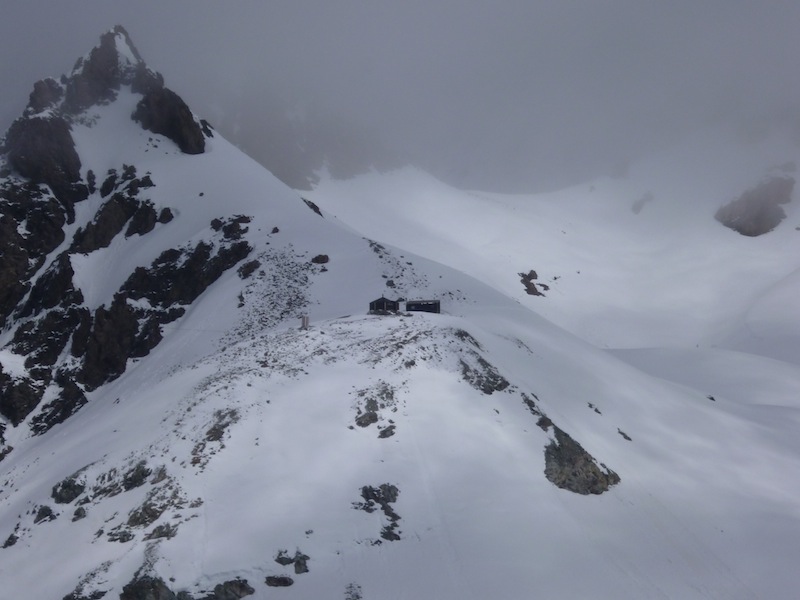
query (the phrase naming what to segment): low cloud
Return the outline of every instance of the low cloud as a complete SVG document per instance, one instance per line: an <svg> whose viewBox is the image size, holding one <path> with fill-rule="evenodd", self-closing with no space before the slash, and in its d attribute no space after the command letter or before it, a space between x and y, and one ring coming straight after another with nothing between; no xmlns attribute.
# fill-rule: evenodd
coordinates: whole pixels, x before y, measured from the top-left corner
<svg viewBox="0 0 800 600"><path fill-rule="evenodd" d="M460 186L513 190L555 187L618 171L628 162L706 126L737 128L757 136L774 129L800 129L800 87L795 62L800 46L795 26L800 20L800 4L793 2L758 3L735 0L696 2L644 3L631 0L597 0L592 2L443 0L439 2L280 0L267 3L210 1L130 2L87 0L76 5L9 1L0 24L0 45L6 59L0 69L4 92L0 108L0 124L4 129L22 109L34 80L69 71L75 59L89 50L103 31L118 23L125 25L143 56L192 107L249 152L298 185L325 153L344 173L357 170L372 156L382 165L409 160Z"/></svg>

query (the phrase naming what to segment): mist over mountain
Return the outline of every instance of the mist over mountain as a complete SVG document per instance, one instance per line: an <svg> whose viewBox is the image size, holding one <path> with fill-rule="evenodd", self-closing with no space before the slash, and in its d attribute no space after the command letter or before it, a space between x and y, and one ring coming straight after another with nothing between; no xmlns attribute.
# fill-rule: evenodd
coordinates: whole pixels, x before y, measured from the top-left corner
<svg viewBox="0 0 800 600"><path fill-rule="evenodd" d="M712 2L647 5L627 0L576 3L469 0L465 2L337 2L279 0L266 6L244 1L233 9L210 0L126 3L119 1L86 0L79 11L56 4L44 9L22 0L9 0L0 29L0 47L7 58L0 67L4 91L0 129L5 130L24 107L30 73L55 75L68 71L88 40L117 23L124 23L173 86L226 137L294 185L319 166L319 156L364 170L377 149L386 149L390 159L413 163L458 187L517 192L552 190L606 175L623 175L627 166L708 127L735 133L742 142L777 133L797 136L800 98L794 63L799 48L794 25L800 17L798 3L780 0L766 9L747 2ZM304 148L278 149L286 131L300 132Z"/></svg>
<svg viewBox="0 0 800 600"><path fill-rule="evenodd" d="M287 126L270 126L273 157L286 145L282 176L309 190L295 190L223 137L214 120L259 140L237 113L215 120L151 63L149 49L116 24L63 75L36 80L4 136L0 152L0 576L7 596L70 600L229 600L239 598L441 599L486 598L791 598L795 592L800 399L800 221L794 182L800 153L790 134L777 137L697 132L689 141L629 163L623 177L600 177L553 192L518 195L461 190L379 148L366 124L326 126L325 110L281 92L261 99L288 117ZM342 142L348 151L329 156L323 149Z"/></svg>

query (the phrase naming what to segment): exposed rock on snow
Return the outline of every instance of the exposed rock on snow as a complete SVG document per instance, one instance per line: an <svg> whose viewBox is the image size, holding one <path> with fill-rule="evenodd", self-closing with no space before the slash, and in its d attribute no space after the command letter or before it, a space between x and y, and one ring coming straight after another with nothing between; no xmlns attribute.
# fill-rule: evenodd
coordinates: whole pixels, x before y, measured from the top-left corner
<svg viewBox="0 0 800 600"><path fill-rule="evenodd" d="M69 504L79 497L84 492L86 488L85 484L81 483L73 476L63 480L54 486L51 494L54 501L58 504Z"/></svg>
<svg viewBox="0 0 800 600"><path fill-rule="evenodd" d="M126 225L130 224L124 236L129 237L135 234L143 235L153 230L158 220L157 215L152 202L136 200L136 196L140 189L153 187L153 183L149 176L136 179L135 167L124 166L123 171L123 179L118 183L116 179L116 170L109 171L109 176L101 187L101 194L104 189L109 193L108 187L120 190L101 206L92 221L76 231L69 251L75 253L88 254L96 250L107 247ZM107 182L112 182L110 187Z"/></svg>
<svg viewBox="0 0 800 600"><path fill-rule="evenodd" d="M509 382L499 373L497 369L481 356L473 351L466 352L465 359L460 359L460 367L463 378L471 385L487 395L504 390L509 386Z"/></svg>
<svg viewBox="0 0 800 600"><path fill-rule="evenodd" d="M272 587L288 587L294 584L294 580L288 576L267 576L265 581L267 586Z"/></svg>
<svg viewBox="0 0 800 600"><path fill-rule="evenodd" d="M107 592L105 591L98 590L86 595L79 592L74 592L64 596L63 600L99 600L105 596Z"/></svg>
<svg viewBox="0 0 800 600"><path fill-rule="evenodd" d="M377 487L367 486L362 487L361 492L362 502L353 503L353 508L370 513L374 512L379 508L383 513L388 522L381 530L380 537L387 541L397 541L401 539L398 522L401 518L395 511L391 505L397 501L399 494L399 489L393 484L384 483Z"/></svg>
<svg viewBox="0 0 800 600"><path fill-rule="evenodd" d="M351 583L346 586L345 591L345 600L362 600L362 590L359 584Z"/></svg>
<svg viewBox="0 0 800 600"><path fill-rule="evenodd" d="M143 576L124 586L122 593L120 595L120 600L177 600L176 596L167 586L161 578L149 576Z"/></svg>
<svg viewBox="0 0 800 600"><path fill-rule="evenodd" d="M171 249L161 254L149 268L139 267L131 275L122 287L122 291L130 298L137 300L146 299L153 305L166 309L176 305L189 305L226 271L247 257L252 248L246 241L240 241L232 244L224 243L218 245L208 242L200 242L197 246L179 249Z"/></svg>
<svg viewBox="0 0 800 600"><path fill-rule="evenodd" d="M307 199L303 198L303 202L314 212L318 215L322 217L323 216L321 211L319 207L313 202Z"/></svg>
<svg viewBox="0 0 800 600"><path fill-rule="evenodd" d="M33 521L35 525L44 522L55 520L58 516L53 512L52 508L46 505L43 505L38 507L36 514Z"/></svg>
<svg viewBox="0 0 800 600"><path fill-rule="evenodd" d="M620 481L619 475L604 467L598 466L594 458L577 442L573 438L557 427L553 426L555 438L545 449L545 475L547 479L560 488L584 495L593 494L601 494Z"/></svg>
<svg viewBox="0 0 800 600"><path fill-rule="evenodd" d="M357 391L356 414L355 423L360 427L365 428L372 424L377 423L381 420L388 419L384 416L384 412L397 413L397 403L396 390L390 385L384 381L379 381L377 384ZM388 437L394 434L395 428L394 424L380 431L379 437ZM389 423L393 422L389 418Z"/></svg>
<svg viewBox="0 0 800 600"><path fill-rule="evenodd" d="M519 273L520 281L523 285L527 294L537 296L545 296L539 288L540 287L546 291L550 289L547 285L540 282L538 285L534 283L538 278L536 271L531 269L527 274L523 272Z"/></svg>
<svg viewBox="0 0 800 600"><path fill-rule="evenodd" d="M215 585L212 593L196 596L185 591L173 592L162 578L149 575L144 575L135 579L126 585L120 595L120 600L238 600L255 593L255 589L247 583L247 579L233 579Z"/></svg>
<svg viewBox="0 0 800 600"><path fill-rule="evenodd" d="M308 563L310 557L304 554L298 549L291 558L286 550L281 550L275 558L275 562L283 566L288 566L293 565L295 574L303 574L309 572Z"/></svg>
<svg viewBox="0 0 800 600"><path fill-rule="evenodd" d="M64 371L58 370L53 378L53 383L60 387L56 399L45 404L39 413L33 416L31 420L31 431L35 434L43 433L55 425L64 421L76 412L88 402L83 389Z"/></svg>
<svg viewBox="0 0 800 600"><path fill-rule="evenodd" d="M238 600L255 593L254 588L249 585L247 580L239 579L229 581L216 585L212 594L200 598L197 600ZM178 600L180 600L180 593Z"/></svg>

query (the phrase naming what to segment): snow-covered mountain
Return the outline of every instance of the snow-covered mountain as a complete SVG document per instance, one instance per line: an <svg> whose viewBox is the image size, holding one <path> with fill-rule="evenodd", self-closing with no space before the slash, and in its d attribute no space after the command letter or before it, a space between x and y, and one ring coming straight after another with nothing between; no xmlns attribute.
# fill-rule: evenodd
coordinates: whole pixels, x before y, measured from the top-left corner
<svg viewBox="0 0 800 600"><path fill-rule="evenodd" d="M796 585L798 422L800 379L794 297L800 257L788 182L762 204L783 218L769 233L748 238L722 226L703 202L677 211L660 196L681 191L643 175L543 197L512 197L456 191L412 169L340 182L324 178L314 192L301 197L223 139L146 66L123 29L117 26L66 77L36 83L27 109L4 138L0 208L0 366L0 573L4 597L53 599L414 598L792 598ZM382 297L440 301L441 313L368 311L370 302ZM757 186L741 168L716 191L720 205ZM755 218L735 204L733 220ZM767 181L790 179L784 169Z"/></svg>

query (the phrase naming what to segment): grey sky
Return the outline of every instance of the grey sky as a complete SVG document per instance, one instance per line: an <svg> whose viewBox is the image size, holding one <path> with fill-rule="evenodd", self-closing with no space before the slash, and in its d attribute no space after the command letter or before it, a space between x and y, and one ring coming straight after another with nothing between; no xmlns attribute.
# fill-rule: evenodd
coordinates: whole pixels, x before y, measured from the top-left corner
<svg viewBox="0 0 800 600"><path fill-rule="evenodd" d="M274 122L285 118L287 106L297 106L317 115L317 123L335 120L325 143L339 135L343 153L351 140L342 131L359 131L355 139L373 136L386 146L455 183L474 187L517 189L560 185L617 169L621 164L708 123L746 128L795 127L800 123L800 78L796 74L800 50L800 2L724 0L526 0L295 0L243 1L201 0L82 0L78 2L5 0L0 23L1 79L0 124L4 130L24 106L34 80L70 71L75 60L95 45L101 33L117 23L125 26L146 61L198 112L251 151L261 143L286 143L291 136Z"/></svg>

